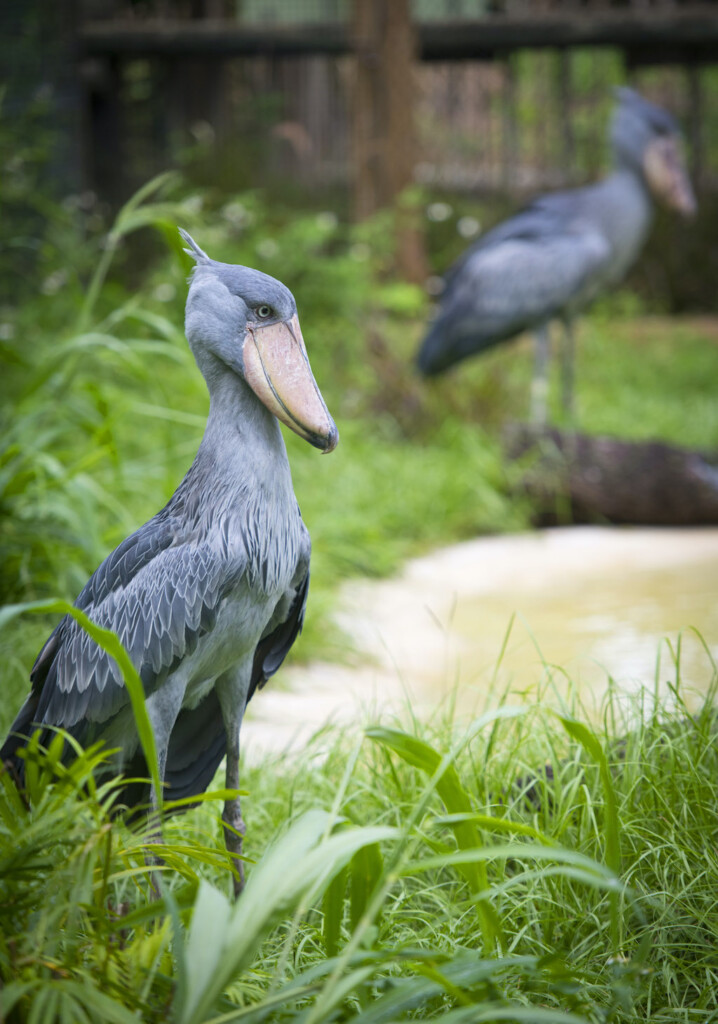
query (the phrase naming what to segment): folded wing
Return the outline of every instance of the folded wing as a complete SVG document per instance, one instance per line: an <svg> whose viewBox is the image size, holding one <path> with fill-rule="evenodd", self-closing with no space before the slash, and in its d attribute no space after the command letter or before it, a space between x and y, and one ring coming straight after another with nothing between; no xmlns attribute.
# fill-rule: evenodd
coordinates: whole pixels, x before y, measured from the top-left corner
<svg viewBox="0 0 718 1024"><path fill-rule="evenodd" d="M418 359L419 368L427 375L439 374L460 360L510 338L575 306L579 307L592 298L610 264L611 252L607 241L596 227L581 218L580 212L565 203L549 203L545 199L490 232L466 253L449 272L437 316L421 347Z"/></svg>

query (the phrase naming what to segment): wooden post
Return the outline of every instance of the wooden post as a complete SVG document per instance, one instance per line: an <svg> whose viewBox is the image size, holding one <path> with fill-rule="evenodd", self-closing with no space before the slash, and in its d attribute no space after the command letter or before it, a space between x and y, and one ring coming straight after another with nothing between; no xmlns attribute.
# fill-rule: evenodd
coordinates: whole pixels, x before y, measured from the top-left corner
<svg viewBox="0 0 718 1024"><path fill-rule="evenodd" d="M353 136L352 141L354 172L354 215L357 220L364 220L380 207L379 129L375 122L377 113L376 80L379 74L379 56L375 48L378 31L376 23L380 13L374 0L367 2L355 0L353 11L353 27L355 58L355 77L353 99Z"/></svg>
<svg viewBox="0 0 718 1024"><path fill-rule="evenodd" d="M561 136L561 150L563 179L566 184L575 180L575 139L573 125L572 96L572 71L571 50L562 49L558 51L557 82Z"/></svg>
<svg viewBox="0 0 718 1024"><path fill-rule="evenodd" d="M516 78L510 54L504 64L505 75L502 97L502 142L503 186L509 191L513 190L518 178L518 140L516 118L517 107L516 84Z"/></svg>
<svg viewBox="0 0 718 1024"><path fill-rule="evenodd" d="M691 63L687 69L689 105L688 126L688 131L690 142L690 166L694 187L700 192L702 182L704 163L704 142L703 121L705 114L703 99L703 85L700 66Z"/></svg>
<svg viewBox="0 0 718 1024"><path fill-rule="evenodd" d="M363 220L379 209L396 204L403 191L412 183L415 155L413 116L415 34L411 21L409 0L353 0L353 35L356 71L353 110L354 210L356 219ZM426 278L426 263L422 237L416 211L399 205L397 209L397 270L408 280L420 282Z"/></svg>
<svg viewBox="0 0 718 1024"><path fill-rule="evenodd" d="M103 61L94 61L87 76L87 94L88 110L87 119L89 146L86 155L86 179L103 199L108 200L115 208L126 197L123 193L126 181L126 170L124 164L122 118L122 67L117 57L111 57Z"/></svg>

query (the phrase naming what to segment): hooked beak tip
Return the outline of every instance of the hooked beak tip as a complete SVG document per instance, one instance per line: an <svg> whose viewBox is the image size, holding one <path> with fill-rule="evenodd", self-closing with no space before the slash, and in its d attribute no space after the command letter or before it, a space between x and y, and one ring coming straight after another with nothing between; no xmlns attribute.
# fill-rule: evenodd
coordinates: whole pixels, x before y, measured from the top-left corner
<svg viewBox="0 0 718 1024"><path fill-rule="evenodd" d="M322 454L328 454L334 450L337 446L339 441L339 434L336 425L332 422L330 429L326 434L318 435L311 439L311 443L320 450Z"/></svg>

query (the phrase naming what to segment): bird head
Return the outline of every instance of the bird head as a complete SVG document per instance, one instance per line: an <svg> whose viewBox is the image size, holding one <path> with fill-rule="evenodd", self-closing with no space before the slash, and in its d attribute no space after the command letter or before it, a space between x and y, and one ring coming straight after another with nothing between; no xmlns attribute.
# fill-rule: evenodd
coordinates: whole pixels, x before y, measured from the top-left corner
<svg viewBox="0 0 718 1024"><path fill-rule="evenodd" d="M188 341L200 368L210 385L213 377L225 367L241 377L270 412L301 437L324 452L331 452L338 444L338 432L313 376L297 315L296 303L292 294L281 282L257 270L213 261L182 228L178 230L189 248L184 249L196 262L187 302L185 323Z"/></svg>
<svg viewBox="0 0 718 1024"><path fill-rule="evenodd" d="M646 100L634 90L620 87L616 92L618 104L614 112L611 128L611 138L614 154L619 165L628 166L639 172L651 192L658 201L686 216L692 216L696 211L696 202L683 157L681 134L678 124L668 112Z"/></svg>

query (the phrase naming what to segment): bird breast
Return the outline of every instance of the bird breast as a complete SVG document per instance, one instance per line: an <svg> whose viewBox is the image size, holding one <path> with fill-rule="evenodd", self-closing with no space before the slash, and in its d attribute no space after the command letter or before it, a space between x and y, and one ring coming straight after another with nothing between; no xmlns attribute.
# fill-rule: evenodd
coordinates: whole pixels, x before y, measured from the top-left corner
<svg viewBox="0 0 718 1024"><path fill-rule="evenodd" d="M282 597L295 586L298 572L308 562L309 548L308 534L294 502L294 516L273 515L271 510L261 508L245 509L242 516L225 518L219 533L223 539L227 586L217 611L217 618L213 629L201 639L185 670L188 686L185 704L192 707L201 700L216 678L248 658L250 663L257 645Z"/></svg>
<svg viewBox="0 0 718 1024"><path fill-rule="evenodd" d="M267 501L266 496L256 495L244 504L241 515L236 517L234 542L241 541L239 556L245 567L246 576L253 592L267 596L283 592L291 585L302 550L305 531L293 493L290 502L273 500Z"/></svg>

